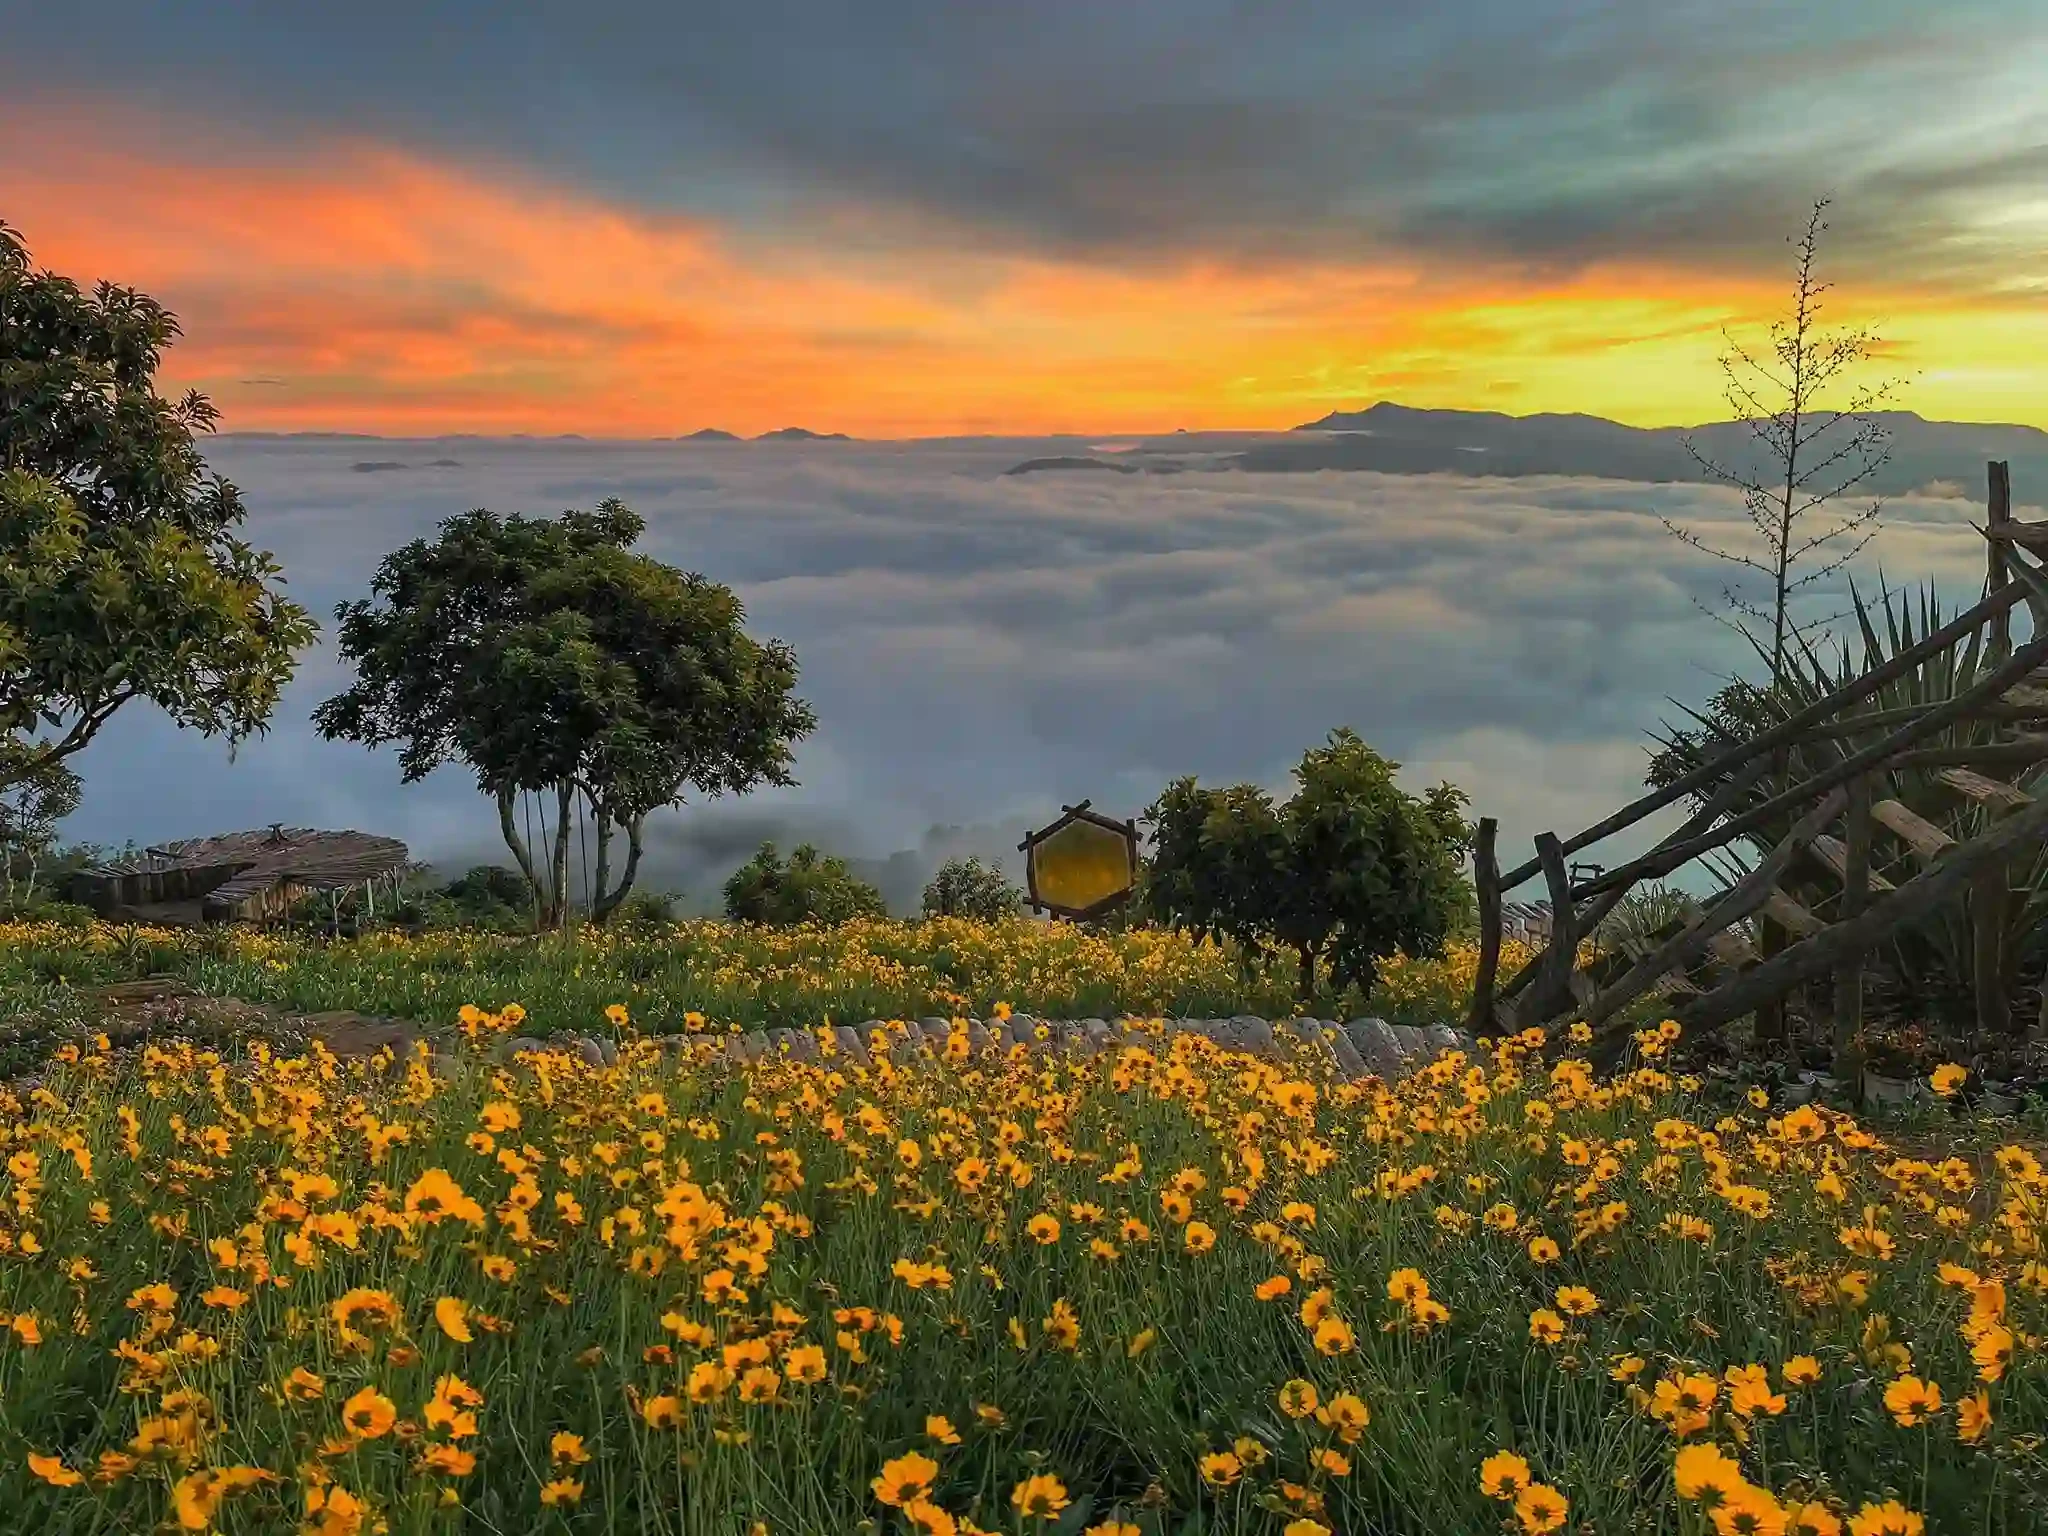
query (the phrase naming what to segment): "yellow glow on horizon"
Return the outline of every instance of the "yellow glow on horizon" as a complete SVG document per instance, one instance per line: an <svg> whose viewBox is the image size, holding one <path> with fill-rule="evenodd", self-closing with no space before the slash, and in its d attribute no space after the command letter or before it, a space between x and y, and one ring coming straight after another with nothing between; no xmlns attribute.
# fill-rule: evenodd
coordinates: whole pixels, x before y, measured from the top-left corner
<svg viewBox="0 0 2048 1536"><path fill-rule="evenodd" d="M748 434L793 424L863 436L1280 428L1387 397L1421 407L1585 412L1644 427L1724 419L1721 328L1768 360L1767 324L1785 309L1790 283L1731 279L1711 271L1618 261L1545 286L1475 264L1450 269L1397 254L1249 267L1202 257L1137 269L934 246L884 255L791 242L765 247L703 221L655 217L541 183L435 163L375 145L336 145L296 166L196 165L67 131L10 160L3 217L24 232L37 262L88 283L103 277L144 289L180 313L186 337L167 354L166 386L202 388L223 408L223 429L668 435L713 425ZM1938 298L1900 288L1830 299L1828 327L1872 321L1888 345L1851 383L1910 374L1890 403L1935 418L2048 425L2048 314L2033 291ZM25 126L0 116L0 144Z"/></svg>

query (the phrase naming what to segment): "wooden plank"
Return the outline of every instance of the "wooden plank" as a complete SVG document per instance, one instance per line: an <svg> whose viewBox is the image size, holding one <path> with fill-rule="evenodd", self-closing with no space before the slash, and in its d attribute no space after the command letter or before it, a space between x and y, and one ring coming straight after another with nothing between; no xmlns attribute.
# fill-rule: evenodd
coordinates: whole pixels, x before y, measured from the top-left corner
<svg viewBox="0 0 2048 1536"><path fill-rule="evenodd" d="M1865 949L1849 948L1835 967L1835 1023L1833 1049L1834 1065L1860 1090L1860 1039L1862 1024L1862 973ZM1844 888L1840 912L1845 921L1859 915L1866 903L1870 885L1869 856L1871 825L1877 810L1871 803L1872 779L1867 775L1852 781L1844 864Z"/></svg>
<svg viewBox="0 0 2048 1536"><path fill-rule="evenodd" d="M2048 715L2048 691L2039 687L2023 684L2008 690L2000 701L2004 704Z"/></svg>
<svg viewBox="0 0 2048 1536"><path fill-rule="evenodd" d="M1732 927L1764 906L1784 871L1803 844L1842 813L1847 796L1838 788L1813 807L1754 868L1706 909L1697 913L1684 929L1649 952L1616 981L1582 1006L1588 1022L1597 1025L1636 997L1656 978L1672 968L1689 965L1710 949L1728 963L1738 965L1757 958L1753 949Z"/></svg>
<svg viewBox="0 0 2048 1536"><path fill-rule="evenodd" d="M1727 965L1738 969L1758 963L1762 957L1746 937L1736 931L1722 931L1714 935L1709 942L1709 946L1716 959Z"/></svg>
<svg viewBox="0 0 2048 1536"><path fill-rule="evenodd" d="M1845 956L1866 950L1961 894L1978 870L2048 836L2048 798L2029 801L2026 808L1999 820L1979 836L1958 844L1931 867L1870 904L1859 915L1834 924L1674 1012L1680 1025L1704 1033L1752 1011L1761 999L1783 996L1791 988L1834 967Z"/></svg>
<svg viewBox="0 0 2048 1536"><path fill-rule="evenodd" d="M1549 1017L1569 995L1568 981L1576 965L1579 930L1568 871L1563 858L1559 839L1551 831L1538 834L1534 841L1551 898L1552 930L1550 946L1531 963L1544 968L1535 985L1535 998L1525 1002L1519 1012L1534 1021Z"/></svg>
<svg viewBox="0 0 2048 1536"><path fill-rule="evenodd" d="M2015 544L2033 553L2048 555L2048 522L2029 522L2012 520L1997 528L1987 528L1986 537L1994 541Z"/></svg>
<svg viewBox="0 0 2048 1536"><path fill-rule="evenodd" d="M1870 806L1871 818L1901 838L1923 862L1930 861L1954 844L1954 839L1895 799L1885 799Z"/></svg>
<svg viewBox="0 0 2048 1536"><path fill-rule="evenodd" d="M1802 937L1809 936L1820 931L1826 925L1810 911L1780 888L1774 887L1767 896L1761 911L1787 931Z"/></svg>
<svg viewBox="0 0 2048 1536"><path fill-rule="evenodd" d="M2011 527L2009 467L2006 461L1987 461L1987 595L2000 592L2010 583L2010 555L2000 534ZM2010 655L2010 610L2004 610L1992 619L1986 657L1995 663Z"/></svg>
<svg viewBox="0 0 2048 1536"><path fill-rule="evenodd" d="M1590 894L1615 885L1660 877L1705 853L1772 822L1826 792L1875 767L1881 766L2007 689L2048 660L2048 622L2007 660L1965 691L1929 708L1916 723L1911 723L1756 806L1725 821L1710 833L1670 844L1584 884L1580 894ZM2008 593L2031 590L2018 580L2006 589ZM1775 731L1754 739L1752 747L1773 735ZM1503 876L1504 889L1514 882L1515 876ZM1885 669L1865 674L1866 681Z"/></svg>
<svg viewBox="0 0 2048 1536"><path fill-rule="evenodd" d="M1954 767L1937 772L1937 779L1974 801L1995 811L2024 809L2033 803L2030 797L2011 784L1991 779L1966 768Z"/></svg>
<svg viewBox="0 0 2048 1536"><path fill-rule="evenodd" d="M1831 836L1824 836L1813 839L1812 852L1840 878L1846 882L1849 875L1849 853L1842 841ZM1894 888L1890 882L1874 873L1867 873L1869 888L1888 891Z"/></svg>

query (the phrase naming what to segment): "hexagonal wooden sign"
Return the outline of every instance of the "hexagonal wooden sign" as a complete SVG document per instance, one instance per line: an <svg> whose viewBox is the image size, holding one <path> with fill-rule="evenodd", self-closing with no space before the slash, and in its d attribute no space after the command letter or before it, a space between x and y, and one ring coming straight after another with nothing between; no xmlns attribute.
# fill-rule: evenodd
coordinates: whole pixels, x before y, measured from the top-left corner
<svg viewBox="0 0 2048 1536"><path fill-rule="evenodd" d="M1136 886L1139 835L1133 822L1119 822L1090 811L1087 799L1078 805L1063 807L1063 816L1046 828L1028 835L1019 847L1026 855L1028 898L1033 910L1047 910L1056 915L1078 920L1102 915L1128 897Z"/></svg>

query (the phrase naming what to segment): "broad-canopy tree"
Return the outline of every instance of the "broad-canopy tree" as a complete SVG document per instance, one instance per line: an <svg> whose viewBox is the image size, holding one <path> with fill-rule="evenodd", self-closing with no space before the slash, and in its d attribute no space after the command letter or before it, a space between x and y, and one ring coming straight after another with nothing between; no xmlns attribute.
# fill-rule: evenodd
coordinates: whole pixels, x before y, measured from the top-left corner
<svg viewBox="0 0 2048 1536"><path fill-rule="evenodd" d="M733 872L724 886L725 911L729 919L781 927L810 922L832 925L861 917L881 917L887 914L879 889L855 875L841 857L824 855L808 842L795 849L786 865L780 859L773 841L762 843L753 858Z"/></svg>
<svg viewBox="0 0 2048 1536"><path fill-rule="evenodd" d="M571 510L554 519L498 516L482 508L444 521L437 541L416 540L386 557L372 583L373 598L337 606L340 652L357 668L357 682L316 709L313 722L325 738L399 744L403 781L415 782L445 763L464 762L498 806L501 834L538 897L542 926L558 926L566 915L572 810L581 801L594 827L590 918L601 924L629 893L642 856L644 822L653 810L680 803L687 786L713 796L765 784L792 785L790 744L817 724L808 705L791 695L798 671L794 653L780 641L756 641L743 631L743 606L729 588L631 550L645 523L614 497L591 512ZM551 794L556 807L552 849L530 849L514 816L521 793ZM616 885L608 887L613 828L624 829L628 851Z"/></svg>
<svg viewBox="0 0 2048 1536"><path fill-rule="evenodd" d="M1473 901L1464 866L1472 830L1461 814L1468 797L1446 782L1415 798L1393 783L1398 766L1373 751L1350 728L1339 728L1293 770L1299 788L1287 804L1276 807L1265 791L1251 784L1205 789L1191 776L1176 780L1140 818L1154 830L1146 904L1163 922L1213 938L1233 940L1250 952L1275 943L1294 949L1299 961L1300 995L1305 1004L1317 997L1317 962L1327 959L1333 984L1371 991L1381 960L1393 954L1436 955Z"/></svg>
<svg viewBox="0 0 2048 1536"><path fill-rule="evenodd" d="M102 281L89 296L73 280L34 268L19 233L0 222L0 549L0 734L20 747L0 757L0 789L36 778L83 749L120 707L137 698L154 702L180 724L236 743L264 729L302 649L317 633L309 615L282 594L280 568L231 532L247 515L236 488L206 468L194 438L213 429L218 410L196 391L174 403L156 394L154 379L164 351L180 333L175 317L143 293Z"/></svg>

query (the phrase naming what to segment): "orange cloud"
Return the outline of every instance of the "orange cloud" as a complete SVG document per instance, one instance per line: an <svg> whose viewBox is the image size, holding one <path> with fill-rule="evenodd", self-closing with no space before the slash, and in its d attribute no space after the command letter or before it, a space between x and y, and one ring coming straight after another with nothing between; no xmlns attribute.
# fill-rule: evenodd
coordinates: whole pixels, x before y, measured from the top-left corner
<svg viewBox="0 0 2048 1536"><path fill-rule="evenodd" d="M1783 309L1786 286L1732 281L1707 271L1618 263L1544 283L1504 268L1427 266L1401 253L1364 253L1355 263L1233 266L1198 258L1140 269L994 254L961 242L898 247L786 234L776 239L617 205L515 172L437 163L375 143L329 143L295 162L152 154L144 134L42 133L21 113L0 117L0 155L10 166L1 215L26 233L38 262L88 282L104 277L149 291L180 314L186 335L167 357L166 382L211 393L228 429L666 434L710 424L748 433L794 423L867 435L1280 426L1387 395L1415 405L1587 411L1644 426L1724 417L1717 357L1725 324L1766 353L1760 327ZM1837 300L1826 321L1853 324L1867 307L1891 345L1873 374L1925 370L1896 402L1930 416L2048 423L2048 315L2023 291L1966 301L1902 291Z"/></svg>

